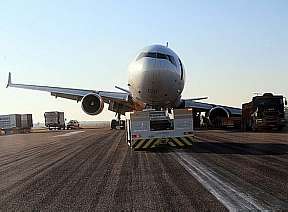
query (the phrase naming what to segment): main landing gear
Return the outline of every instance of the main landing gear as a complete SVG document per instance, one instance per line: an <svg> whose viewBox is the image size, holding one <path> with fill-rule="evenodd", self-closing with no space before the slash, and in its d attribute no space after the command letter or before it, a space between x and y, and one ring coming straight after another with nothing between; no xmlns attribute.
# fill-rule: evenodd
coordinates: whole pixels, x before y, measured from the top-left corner
<svg viewBox="0 0 288 212"><path fill-rule="evenodd" d="M111 124L111 129L119 129L124 130L125 128L125 120L121 120L121 116L118 112L116 115L117 117L117 121L116 119L112 119Z"/></svg>

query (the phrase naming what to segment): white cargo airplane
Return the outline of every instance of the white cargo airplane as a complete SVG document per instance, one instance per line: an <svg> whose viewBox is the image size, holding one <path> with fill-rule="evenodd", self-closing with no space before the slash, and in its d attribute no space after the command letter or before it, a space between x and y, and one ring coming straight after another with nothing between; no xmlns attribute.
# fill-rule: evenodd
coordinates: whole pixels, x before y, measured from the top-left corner
<svg viewBox="0 0 288 212"><path fill-rule="evenodd" d="M212 124L216 117L221 117L240 116L241 109L199 102L194 101L208 98L181 99L181 94L183 90L185 82L185 72L183 64L175 52L166 46L158 45L151 45L141 50L129 66L128 90L115 86L123 92L114 92L91 90L44 86L21 84L14 84L11 80L11 72L9 75L7 87L12 87L35 90L50 92L52 96L65 98L80 101L84 112L90 115L96 115L102 112L105 102L109 105L109 110L116 112L119 116L134 110L141 110L145 108L165 109L180 108L192 108L196 111L202 111L207 112L207 116Z"/></svg>

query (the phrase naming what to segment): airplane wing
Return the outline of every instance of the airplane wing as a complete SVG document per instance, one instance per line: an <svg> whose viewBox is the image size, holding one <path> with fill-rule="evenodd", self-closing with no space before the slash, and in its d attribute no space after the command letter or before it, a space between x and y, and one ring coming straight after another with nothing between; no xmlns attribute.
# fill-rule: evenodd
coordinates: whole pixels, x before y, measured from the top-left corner
<svg viewBox="0 0 288 212"><path fill-rule="evenodd" d="M191 108L198 109L200 111L205 111L203 112L209 111L214 108L218 107L223 108L228 111L230 115L233 115L240 116L242 110L239 108L230 107L221 105L213 104L198 102L195 101L190 99L186 99L188 100L184 100L185 106L185 108Z"/></svg>
<svg viewBox="0 0 288 212"><path fill-rule="evenodd" d="M10 87L26 89L34 90L43 91L51 93L52 96L75 100L78 102L86 95L88 94L95 93L99 95L103 98L104 102L110 104L111 102L115 103L119 103L123 104L127 107L129 107L131 103L129 103L129 93L117 92L100 91L83 89L65 88L58 87L44 86L34 85L22 84L18 84L12 83L11 77L11 73L9 73L8 82L6 87Z"/></svg>

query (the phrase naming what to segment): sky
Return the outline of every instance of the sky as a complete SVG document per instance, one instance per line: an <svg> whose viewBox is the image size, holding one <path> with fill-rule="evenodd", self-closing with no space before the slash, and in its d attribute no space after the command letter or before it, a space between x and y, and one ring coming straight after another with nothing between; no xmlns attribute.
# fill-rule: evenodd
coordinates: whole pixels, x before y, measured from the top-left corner
<svg viewBox="0 0 288 212"><path fill-rule="evenodd" d="M226 1L222 0L214 1L186 1L182 0L174 1L113 1L109 0L101 1L51 1L28 1L1 1L0 8L0 93L1 97L0 114L25 113L33 113L34 122L44 122L44 112L53 110L64 111L67 119L88 120L111 120L115 115L106 108L100 115L94 116L85 115L81 108L80 103L70 100L52 97L49 93L11 88L5 88L7 82L8 72L12 72L12 82L53 86L115 91L114 85L126 88L128 75L127 70L128 65L139 50L148 45L169 43L169 47L177 53L185 66L187 79L182 97L187 98L209 96L207 102L239 107L242 103L250 101L255 93L271 92L288 96L288 1L252 0Z"/></svg>

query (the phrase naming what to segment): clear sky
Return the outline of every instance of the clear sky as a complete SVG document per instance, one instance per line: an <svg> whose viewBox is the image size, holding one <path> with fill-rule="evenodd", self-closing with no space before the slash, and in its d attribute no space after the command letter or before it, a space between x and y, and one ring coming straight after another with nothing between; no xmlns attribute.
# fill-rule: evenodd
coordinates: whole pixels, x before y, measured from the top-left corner
<svg viewBox="0 0 288 212"><path fill-rule="evenodd" d="M105 110L99 116L89 116L84 114L79 103L69 100L51 97L49 93L9 88L5 88L8 74L10 70L14 82L113 91L115 85L126 88L127 82L127 66L139 49L152 44L164 44L169 40L169 46L181 57L187 72L187 80L183 96L188 98L203 96L209 96L208 102L241 107L242 103L250 100L254 92L272 92L288 96L288 1L275 0L203 1L112 1L108 0L102 1L51 1L14 1L1 1L0 8L0 93L1 97L0 114L17 113L33 113L35 122L43 122L43 112L53 110L65 111L67 119L90 120L110 120L114 114Z"/></svg>

